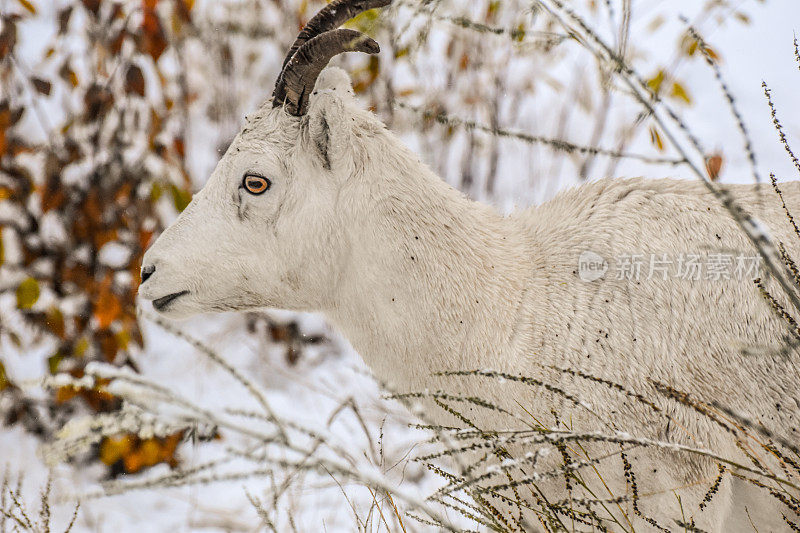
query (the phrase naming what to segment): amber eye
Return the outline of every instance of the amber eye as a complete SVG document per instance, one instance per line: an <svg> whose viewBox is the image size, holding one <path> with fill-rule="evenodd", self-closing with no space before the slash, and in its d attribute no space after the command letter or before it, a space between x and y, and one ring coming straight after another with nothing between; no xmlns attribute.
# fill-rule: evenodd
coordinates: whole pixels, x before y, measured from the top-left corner
<svg viewBox="0 0 800 533"><path fill-rule="evenodd" d="M271 181L264 177L253 174L246 174L243 179L243 187L252 194L257 195L261 194L266 191L271 187Z"/></svg>

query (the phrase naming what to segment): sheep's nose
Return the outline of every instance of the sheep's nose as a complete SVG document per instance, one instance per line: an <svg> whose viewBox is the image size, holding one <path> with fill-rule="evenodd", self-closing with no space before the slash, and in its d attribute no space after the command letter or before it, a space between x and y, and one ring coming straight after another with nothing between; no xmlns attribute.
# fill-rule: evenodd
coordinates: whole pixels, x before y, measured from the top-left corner
<svg viewBox="0 0 800 533"><path fill-rule="evenodd" d="M141 282L143 283L147 281L155 271L155 266L153 265L146 265L148 266L143 266L141 270Z"/></svg>

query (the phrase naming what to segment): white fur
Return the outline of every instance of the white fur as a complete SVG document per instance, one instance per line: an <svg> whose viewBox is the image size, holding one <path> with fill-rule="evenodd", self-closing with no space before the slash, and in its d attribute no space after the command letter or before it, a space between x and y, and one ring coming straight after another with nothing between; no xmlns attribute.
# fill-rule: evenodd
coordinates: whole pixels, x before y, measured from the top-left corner
<svg viewBox="0 0 800 533"><path fill-rule="evenodd" d="M755 253L728 214L700 183L668 180L603 180L564 192L546 204L506 217L465 197L439 179L371 114L357 107L345 72L328 68L321 74L306 117L292 117L267 102L251 117L220 162L205 187L145 255L144 264L157 267L152 277L139 290L148 300L185 289L190 291L163 311L175 318L199 312L267 306L322 312L342 330L378 377L400 391L442 390L489 399L520 415L554 426L552 408L576 430L613 429L599 426L597 417L542 389L482 379L434 377L434 371L490 368L540 378L581 398L603 419L634 435L709 448L746 463L728 435L710 420L653 392L650 378L750 415L796 443L800 402L797 353L777 354L786 330L749 280L691 282L673 277L618 281L613 271L598 281L584 282L576 275L579 254L588 249L609 260L623 254ZM727 479L707 511L700 515L696 505L717 473L715 464L683 454L636 449L628 453L638 480L642 511L672 530L671 517L681 516L672 487L691 485L680 492L686 517L694 516L700 528L712 531L748 530L741 509L750 499ZM734 186L732 192L800 260L800 247L770 187ZM678 427L608 388L547 369L551 366L573 369L621 383L650 397L684 427ZM257 172L272 179L272 189L258 197L239 190L244 172ZM762 531L784 528L778 513L762 504L748 511ZM627 491L618 457L607 462L607 482L617 496ZM484 430L511 427L511 421L474 410L467 414ZM799 183L782 184L789 207L800 211ZM565 497L563 478L549 486L551 501ZM427 414L447 426L457 422L448 413L431 411ZM592 484L601 498L609 495L599 483ZM743 348L759 348L759 355L745 355ZM592 452L620 450L598 445ZM637 532L650 527L637 519Z"/></svg>

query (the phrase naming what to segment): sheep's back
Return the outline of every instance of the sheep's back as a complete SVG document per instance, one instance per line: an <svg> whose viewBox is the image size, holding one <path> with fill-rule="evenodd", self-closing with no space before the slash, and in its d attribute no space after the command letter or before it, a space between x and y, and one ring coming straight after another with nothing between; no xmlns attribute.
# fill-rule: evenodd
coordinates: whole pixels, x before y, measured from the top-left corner
<svg viewBox="0 0 800 533"><path fill-rule="evenodd" d="M544 288L533 292L525 308L531 334L519 337L513 355L531 368L550 365L618 382L653 399L686 428L680 429L663 417L651 417L641 425L642 407L601 385L554 370L549 377L584 398L603 417L639 434L686 443L723 446L730 442L715 422L655 391L654 384L663 384L707 402L715 401L756 420L786 439L800 440L798 418L800 411L800 359L796 350L787 350L788 326L769 305L754 282L754 277L766 278L762 267L759 272L735 271L739 258L757 258L756 250L729 213L701 183L670 180L603 180L564 193L529 213L532 252L543 259L531 275L531 286ZM735 185L728 190L745 210L761 221L776 241L784 244L790 256L800 262L800 241L771 186ZM699 280L683 279L677 273L677 262L691 255L698 255L703 266ZM582 256L606 259L609 269L597 280L578 264ZM780 184L787 206L800 214L800 182ZM718 275L708 272L709 261L724 261L728 256L733 262L727 274ZM776 283L766 283L767 290L787 309L791 309ZM626 267L637 257L643 262L638 275ZM650 261L668 269L650 271Z"/></svg>

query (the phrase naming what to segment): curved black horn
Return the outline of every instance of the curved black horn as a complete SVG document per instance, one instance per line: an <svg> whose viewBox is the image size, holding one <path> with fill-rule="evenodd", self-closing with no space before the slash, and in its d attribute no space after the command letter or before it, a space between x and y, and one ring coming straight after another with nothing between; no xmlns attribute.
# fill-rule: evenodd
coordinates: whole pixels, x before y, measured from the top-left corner
<svg viewBox="0 0 800 533"><path fill-rule="evenodd" d="M323 33L312 38L300 46L287 64L280 76L275 88L273 103L273 108L284 104L287 112L298 117L305 114L308 106L309 94L312 90L320 73L327 65L331 58L340 53L352 51L358 51L373 54L379 53L380 48L377 42L365 35L354 30L344 29L338 29Z"/></svg>
<svg viewBox="0 0 800 533"><path fill-rule="evenodd" d="M338 28L347 21L361 13L370 9L382 7L390 4L393 0L334 0L318 12L302 29L286 55L282 67L282 71L298 49L307 41L320 34Z"/></svg>

